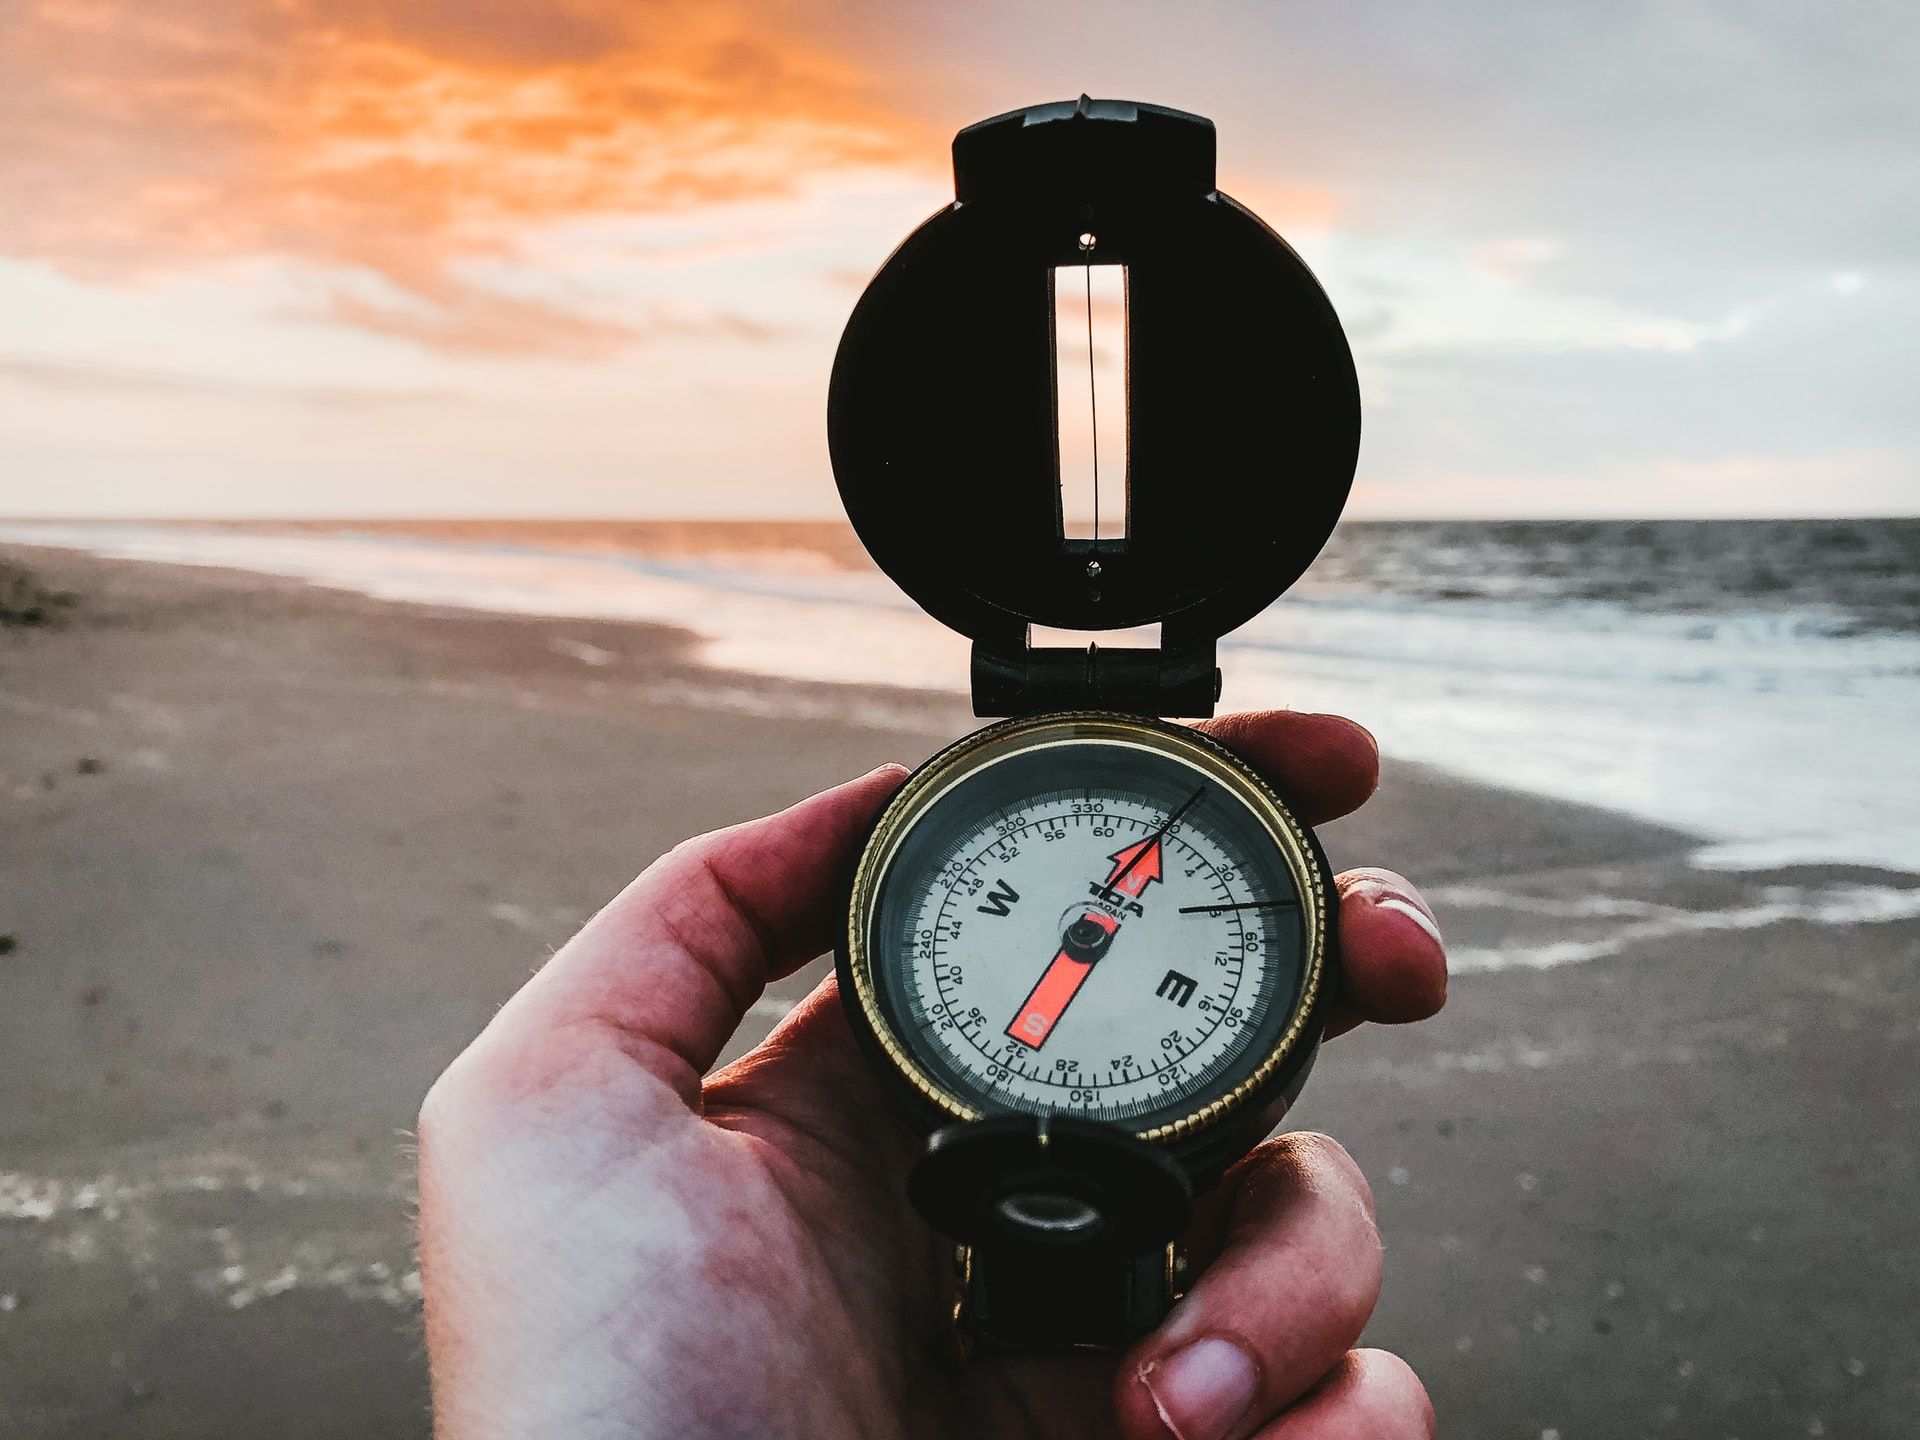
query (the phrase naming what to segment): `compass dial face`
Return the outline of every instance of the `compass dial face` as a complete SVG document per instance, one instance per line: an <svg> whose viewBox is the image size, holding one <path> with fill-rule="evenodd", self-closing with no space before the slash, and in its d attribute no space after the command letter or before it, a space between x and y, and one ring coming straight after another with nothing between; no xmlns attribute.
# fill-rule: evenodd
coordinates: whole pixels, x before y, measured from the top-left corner
<svg viewBox="0 0 1920 1440"><path fill-rule="evenodd" d="M854 894L854 979L882 1045L921 1090L952 1113L1056 1113L1116 1123L1155 1139L1205 1122L1247 1094L1299 1041L1318 988L1324 939L1325 881L1301 830L1261 782L1234 757L1183 730L1127 719L1086 717L1009 724L983 732L936 761L902 792L878 827Z"/></svg>

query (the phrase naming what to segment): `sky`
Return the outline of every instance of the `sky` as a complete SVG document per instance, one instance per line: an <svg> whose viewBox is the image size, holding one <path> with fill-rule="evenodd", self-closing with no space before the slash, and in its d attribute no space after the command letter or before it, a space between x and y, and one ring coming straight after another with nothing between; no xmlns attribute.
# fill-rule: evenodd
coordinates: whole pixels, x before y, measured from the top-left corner
<svg viewBox="0 0 1920 1440"><path fill-rule="evenodd" d="M824 438L825 383L841 326L867 278L911 227L951 199L950 136L985 115L1086 92L1192 109L1219 125L1220 185L1286 235L1327 287L1357 353L1366 421L1352 513L1373 516L1912 514L1920 510L1920 22L1901 4L1705 3L1044 3L867 0L0 0L0 516L828 516L838 513Z"/></svg>

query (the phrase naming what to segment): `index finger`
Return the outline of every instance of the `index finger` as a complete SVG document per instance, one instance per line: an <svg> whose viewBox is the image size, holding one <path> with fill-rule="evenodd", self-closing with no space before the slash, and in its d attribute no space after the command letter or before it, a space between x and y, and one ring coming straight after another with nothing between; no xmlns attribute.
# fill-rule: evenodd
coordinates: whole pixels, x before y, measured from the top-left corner
<svg viewBox="0 0 1920 1440"><path fill-rule="evenodd" d="M1373 793L1379 782L1379 750L1372 734L1356 722L1337 715L1284 710L1236 713L1200 722L1194 727L1228 746L1273 782L1296 808L1301 822L1311 825L1325 823L1358 809Z"/></svg>

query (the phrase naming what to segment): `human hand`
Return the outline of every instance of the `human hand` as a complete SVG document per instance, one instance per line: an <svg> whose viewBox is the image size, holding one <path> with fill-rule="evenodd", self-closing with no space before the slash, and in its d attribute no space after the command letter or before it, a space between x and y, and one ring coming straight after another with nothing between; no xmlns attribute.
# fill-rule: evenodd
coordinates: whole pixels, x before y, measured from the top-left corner
<svg viewBox="0 0 1920 1440"><path fill-rule="evenodd" d="M762 989L831 946L844 877L868 823L905 774L889 766L767 818L691 840L656 862L551 959L436 1082L421 1111L421 1268L438 1433L450 1440L484 1437L1122 1437L1126 1440L1379 1440L1432 1434L1432 1409L1408 1367L1383 1352L1351 1351L1376 1301L1382 1267L1370 1193L1357 1167L1332 1139L1295 1133L1259 1145L1198 1203L1186 1245L1197 1279L1166 1321L1124 1356L994 1356L958 1365L948 1326L953 1251L904 1202L905 1176L922 1143L858 1052L830 976L749 1056L702 1079ZM1430 1016L1445 997L1445 956L1429 910L1404 879L1371 868L1339 876L1340 991L1327 1031ZM1203 726L1275 780L1310 824L1357 809L1377 785L1378 753L1365 730L1338 717L1280 712L1226 717Z"/></svg>

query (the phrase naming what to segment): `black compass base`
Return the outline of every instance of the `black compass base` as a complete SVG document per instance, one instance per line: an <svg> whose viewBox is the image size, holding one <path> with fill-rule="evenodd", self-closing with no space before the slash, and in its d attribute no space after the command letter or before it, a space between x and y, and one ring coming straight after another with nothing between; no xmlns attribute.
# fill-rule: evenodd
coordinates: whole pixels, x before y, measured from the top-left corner
<svg viewBox="0 0 1920 1440"><path fill-rule="evenodd" d="M1186 1226L1193 1192L1184 1172L1163 1150L1111 1125L1054 1117L1002 1115L945 1127L934 1134L909 1179L909 1195L924 1217L963 1246L962 1296L955 1316L962 1335L978 1348L1015 1350L1119 1349L1151 1331L1166 1314L1174 1297L1174 1239Z"/></svg>
<svg viewBox="0 0 1920 1440"><path fill-rule="evenodd" d="M1156 1328L1178 1297L1176 1287L1180 1263L1173 1245L1128 1260L1094 1252L1064 1252L1057 1248L1004 1246L961 1249L962 1294L954 1316L962 1338L977 1353L1077 1350L1123 1350Z"/></svg>

